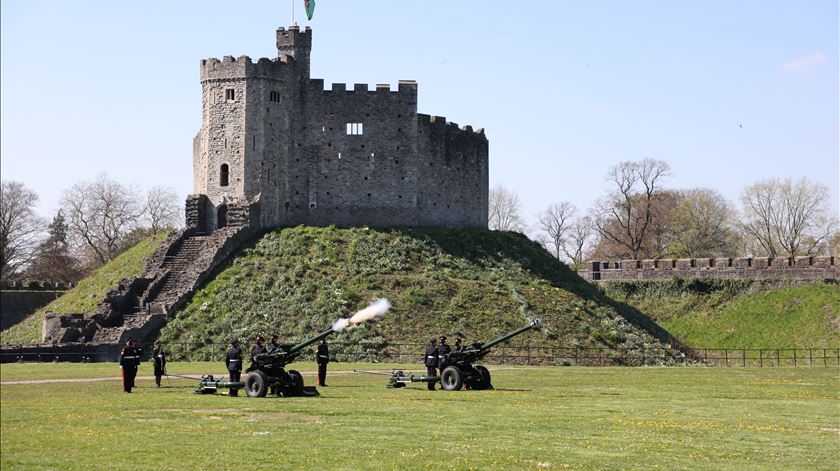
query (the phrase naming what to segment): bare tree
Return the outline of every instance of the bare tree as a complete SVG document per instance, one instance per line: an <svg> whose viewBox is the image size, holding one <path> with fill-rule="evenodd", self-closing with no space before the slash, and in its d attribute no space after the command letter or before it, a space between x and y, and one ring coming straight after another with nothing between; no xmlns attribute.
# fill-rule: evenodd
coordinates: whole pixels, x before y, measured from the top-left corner
<svg viewBox="0 0 840 471"><path fill-rule="evenodd" d="M675 208L670 212L668 238L668 251L671 256L692 258L723 256L734 256L736 251L736 237L733 229L734 211L724 196L714 190L706 189L692 189L679 192Z"/></svg>
<svg viewBox="0 0 840 471"><path fill-rule="evenodd" d="M830 193L827 187L804 178L794 182L788 178L783 180L773 179L758 182L745 188L741 197L744 214L741 224L744 231L757 242L766 252L768 256L775 257L782 253L788 256L809 255L816 253L818 246L836 231L837 219L830 216L828 204Z"/></svg>
<svg viewBox="0 0 840 471"><path fill-rule="evenodd" d="M181 216L180 209L178 203L178 197L174 190L167 188L157 186L151 188L146 195L145 208L145 215L150 229L152 233L156 233L162 230L174 228L180 226Z"/></svg>
<svg viewBox="0 0 840 471"><path fill-rule="evenodd" d="M98 264L104 264L116 257L120 251L122 239L137 226L143 212L139 204L140 198L135 191L115 181L108 179L106 175L100 175L94 182L79 182L63 193L62 204L68 223L70 234L77 240L79 244L89 251Z"/></svg>
<svg viewBox="0 0 840 471"><path fill-rule="evenodd" d="M488 224L490 229L497 230L522 232L524 229L524 222L521 216L521 203L517 194L507 189L504 186L498 185L489 191L489 219Z"/></svg>
<svg viewBox="0 0 840 471"><path fill-rule="evenodd" d="M566 202L552 204L545 210L539 214L538 219L540 228L548 237L548 241L552 251L556 258L560 258L565 240L573 218L578 210L572 203Z"/></svg>
<svg viewBox="0 0 840 471"><path fill-rule="evenodd" d="M638 258L644 253L649 231L656 215L656 208L665 205L657 205L661 192L660 186L663 179L670 175L670 167L666 162L652 159L645 159L641 161L631 161L621 162L610 170L607 177L616 187L608 196L599 200L594 210L594 218L595 228L602 238L622 249L627 256Z"/></svg>
<svg viewBox="0 0 840 471"><path fill-rule="evenodd" d="M583 216L577 218L569 227L566 235L561 246L563 251L575 267L580 267L584 260L583 260L586 253L591 250L592 240L595 231L592 219L588 216Z"/></svg>
<svg viewBox="0 0 840 471"><path fill-rule="evenodd" d="M795 182L788 178L781 182L779 191L780 201L774 222L776 236L783 250L791 257L799 255L810 255L815 253L816 247L833 233L835 226L834 221L830 218L828 204L830 196L829 189L823 185L803 178Z"/></svg>
<svg viewBox="0 0 840 471"><path fill-rule="evenodd" d="M22 183L14 181L3 181L0 185L0 255L2 259L0 273L0 278L7 279L14 275L20 268L32 260L44 222L35 212L34 208L39 198L35 192L29 189Z"/></svg>
<svg viewBox="0 0 840 471"><path fill-rule="evenodd" d="M744 216L741 220L740 227L747 237L759 245L767 256L775 257L778 251L774 236L773 223L775 208L778 198L778 188L771 180L756 183L744 189L741 195L741 200Z"/></svg>

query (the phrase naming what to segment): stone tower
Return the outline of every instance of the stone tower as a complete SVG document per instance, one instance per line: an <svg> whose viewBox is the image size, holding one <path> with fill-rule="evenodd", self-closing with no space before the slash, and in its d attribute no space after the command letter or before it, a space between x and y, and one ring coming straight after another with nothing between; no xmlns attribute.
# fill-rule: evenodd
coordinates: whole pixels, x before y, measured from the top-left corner
<svg viewBox="0 0 840 471"><path fill-rule="evenodd" d="M483 131L448 123L445 118L417 113L417 84L413 81L400 81L396 91L386 84L377 84L373 91L365 84L355 84L351 90L343 84L333 84L330 90L324 90L324 80L310 78L311 28L301 31L297 26L276 30L277 58L254 61L246 56L201 61L202 127L194 141L194 193L188 201L189 224L208 232L229 225L248 225L262 229L292 225L387 226L425 226L487 228L488 185L488 142Z"/></svg>

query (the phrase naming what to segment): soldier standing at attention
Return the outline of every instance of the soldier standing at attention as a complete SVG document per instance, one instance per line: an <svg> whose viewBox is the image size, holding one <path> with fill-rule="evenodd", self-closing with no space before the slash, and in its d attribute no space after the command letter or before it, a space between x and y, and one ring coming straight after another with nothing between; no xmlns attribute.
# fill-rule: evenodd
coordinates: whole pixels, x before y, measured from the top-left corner
<svg viewBox="0 0 840 471"><path fill-rule="evenodd" d="M252 363L257 355L267 353L267 350L263 344L263 337L258 335L255 340L256 340L256 346L252 347L251 354Z"/></svg>
<svg viewBox="0 0 840 471"><path fill-rule="evenodd" d="M316 355L316 362L318 365L318 386L327 386L325 382L327 369L327 365L329 362L329 355L328 346L325 338L322 338L317 348Z"/></svg>
<svg viewBox="0 0 840 471"><path fill-rule="evenodd" d="M441 372L448 365L449 355L451 352L451 347L446 344L447 337L443 335L439 337L440 343L438 347L438 367Z"/></svg>
<svg viewBox="0 0 840 471"><path fill-rule="evenodd" d="M427 376L432 377L437 375L436 369L438 362L438 351L436 339L432 338L430 342L430 346L426 348L424 363L427 369ZM427 384L428 389L434 391L435 389L435 383L430 380Z"/></svg>
<svg viewBox="0 0 840 471"><path fill-rule="evenodd" d="M136 347L136 342L134 338L128 338L126 345L121 352L119 361L121 370L122 370L123 388L125 393L131 393L134 383L140 361L141 350Z"/></svg>
<svg viewBox="0 0 840 471"><path fill-rule="evenodd" d="M239 347L239 341L235 339L231 341L231 346L226 355L226 366L228 370L230 382L239 382L242 368L242 358L241 351ZM230 388L229 396L236 397L238 396L238 389L234 388Z"/></svg>
<svg viewBox="0 0 840 471"><path fill-rule="evenodd" d="M280 348L277 342L278 336L279 335L273 334L272 334L270 338L270 342L267 348L267 353L271 353Z"/></svg>
<svg viewBox="0 0 840 471"><path fill-rule="evenodd" d="M166 361L165 352L162 348L161 344L161 340L156 340L154 344L154 348L152 356L153 360L154 368L154 373L156 385L157 389L161 387L161 378L165 373L165 367Z"/></svg>

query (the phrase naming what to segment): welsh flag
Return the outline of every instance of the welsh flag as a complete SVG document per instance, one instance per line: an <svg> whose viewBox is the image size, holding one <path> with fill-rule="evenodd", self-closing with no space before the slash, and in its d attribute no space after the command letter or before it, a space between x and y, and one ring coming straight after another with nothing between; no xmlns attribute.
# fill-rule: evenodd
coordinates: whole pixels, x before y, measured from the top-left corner
<svg viewBox="0 0 840 471"><path fill-rule="evenodd" d="M315 0L304 0L304 6L305 10L308 20L311 20L314 14L315 4Z"/></svg>

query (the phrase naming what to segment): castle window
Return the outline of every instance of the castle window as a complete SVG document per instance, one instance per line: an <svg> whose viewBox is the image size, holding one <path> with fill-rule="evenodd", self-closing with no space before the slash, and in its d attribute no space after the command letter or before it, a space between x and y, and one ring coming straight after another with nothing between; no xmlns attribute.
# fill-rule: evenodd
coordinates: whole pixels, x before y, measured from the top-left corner
<svg viewBox="0 0 840 471"><path fill-rule="evenodd" d="M219 180L220 182L220 186L228 186L229 184L229 168L228 164L222 164L220 167L220 176Z"/></svg>
<svg viewBox="0 0 840 471"><path fill-rule="evenodd" d="M225 89L225 97L226 101L231 102L235 100L235 90L231 88L227 89Z"/></svg>
<svg viewBox="0 0 840 471"><path fill-rule="evenodd" d="M347 123L347 135L362 135L363 133L363 123Z"/></svg>
<svg viewBox="0 0 840 471"><path fill-rule="evenodd" d="M269 95L270 101L271 102L280 102L280 93L276 91L271 91Z"/></svg>

